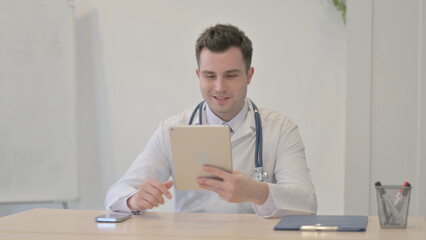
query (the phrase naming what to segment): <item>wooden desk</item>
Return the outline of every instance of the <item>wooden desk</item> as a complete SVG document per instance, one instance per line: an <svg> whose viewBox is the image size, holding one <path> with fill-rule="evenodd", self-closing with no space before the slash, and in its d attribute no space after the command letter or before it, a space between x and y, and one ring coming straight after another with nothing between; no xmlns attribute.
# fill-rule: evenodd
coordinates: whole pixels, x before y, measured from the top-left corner
<svg viewBox="0 0 426 240"><path fill-rule="evenodd" d="M54 239L130 239L240 239L248 240L253 239L361 239L395 239L399 240L410 239L426 239L426 224L423 217L410 217L407 229L381 229L377 217L369 217L367 232L312 232L290 231L274 231L273 228L280 219L262 219L255 215L243 214L217 214L195 213L168 213L152 212L134 216L130 219L121 223L96 223L93 218L106 212L105 211L81 210L36 209L0 218L0 239L41 239L45 240Z"/></svg>

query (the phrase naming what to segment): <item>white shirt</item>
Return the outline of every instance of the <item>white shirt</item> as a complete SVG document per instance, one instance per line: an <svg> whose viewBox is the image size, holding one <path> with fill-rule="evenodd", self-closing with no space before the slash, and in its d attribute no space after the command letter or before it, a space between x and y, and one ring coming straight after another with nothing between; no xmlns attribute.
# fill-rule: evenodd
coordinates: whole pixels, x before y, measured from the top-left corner
<svg viewBox="0 0 426 240"><path fill-rule="evenodd" d="M263 205L257 205L249 202L239 203L230 203L220 198L216 193L209 191L191 191L174 189L175 193L174 200L174 212L204 212L227 213L256 213L262 217L280 217L291 214L315 214L317 209L316 195L305 159L304 146L296 124L283 114L260 106L259 111L261 116L263 136L263 169L268 172L269 197ZM173 167L169 131L170 127L176 125L187 125L194 107L161 122L159 127L149 141L145 149L136 159L124 175L108 191L105 204L108 211L131 212L126 203L128 198L134 194L141 183L150 178L165 182L173 175ZM254 159L256 131L255 126L254 113L250 100L246 98L246 104L237 116L227 123L234 132L231 138L233 168L251 177L255 169ZM203 114L203 124L221 124L224 122L216 117L207 107ZM194 120L194 124L199 124L198 116Z"/></svg>
<svg viewBox="0 0 426 240"><path fill-rule="evenodd" d="M228 122L224 122L223 120L218 117L212 112L207 104L204 104L203 108L205 109L206 115L206 124L211 125L220 125L224 124L228 125L231 129L232 134L240 128L240 127L244 122L247 116L249 109L246 100L246 103L237 115L232 119Z"/></svg>

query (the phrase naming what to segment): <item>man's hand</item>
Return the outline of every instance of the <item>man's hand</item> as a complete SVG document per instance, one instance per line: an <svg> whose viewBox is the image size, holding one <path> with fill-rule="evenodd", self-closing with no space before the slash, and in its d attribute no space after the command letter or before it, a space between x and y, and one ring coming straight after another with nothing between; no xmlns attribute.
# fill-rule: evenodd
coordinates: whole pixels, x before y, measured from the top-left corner
<svg viewBox="0 0 426 240"><path fill-rule="evenodd" d="M212 174L222 179L217 179L201 177L197 179L200 188L212 191L216 193L225 200L229 202L238 203L249 201L254 203L258 205L262 205L268 197L269 191L269 186L265 183L258 182L251 178L238 171L234 170L232 174L225 171L208 165L204 165L203 168L204 171Z"/></svg>
<svg viewBox="0 0 426 240"><path fill-rule="evenodd" d="M139 211L147 209L151 209L160 205L164 204L164 200L163 195L164 195L169 199L173 198L169 190L173 185L173 181L171 180L167 182L163 183L154 179L149 178L141 184L139 190L131 197L127 200L127 204L130 209L137 211Z"/></svg>

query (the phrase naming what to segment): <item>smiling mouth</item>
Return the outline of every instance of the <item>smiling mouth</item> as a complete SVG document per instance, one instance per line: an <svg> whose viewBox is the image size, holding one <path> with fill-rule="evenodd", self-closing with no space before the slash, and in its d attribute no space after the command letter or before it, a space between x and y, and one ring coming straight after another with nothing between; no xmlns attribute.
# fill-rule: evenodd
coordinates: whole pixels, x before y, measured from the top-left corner
<svg viewBox="0 0 426 240"><path fill-rule="evenodd" d="M229 99L231 97L225 97L217 96L213 96L213 98L217 100L222 101Z"/></svg>

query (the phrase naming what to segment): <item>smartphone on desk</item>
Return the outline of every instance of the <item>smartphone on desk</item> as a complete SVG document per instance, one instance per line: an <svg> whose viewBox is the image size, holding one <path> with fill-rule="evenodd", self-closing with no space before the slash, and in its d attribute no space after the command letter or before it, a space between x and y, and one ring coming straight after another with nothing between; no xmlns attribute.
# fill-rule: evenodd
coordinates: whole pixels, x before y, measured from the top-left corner
<svg viewBox="0 0 426 240"><path fill-rule="evenodd" d="M132 214L130 213L110 213L102 215L96 217L95 220L97 222L101 222L116 223L124 221L130 218L131 218Z"/></svg>

